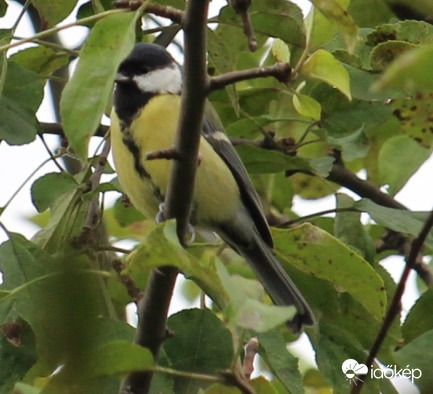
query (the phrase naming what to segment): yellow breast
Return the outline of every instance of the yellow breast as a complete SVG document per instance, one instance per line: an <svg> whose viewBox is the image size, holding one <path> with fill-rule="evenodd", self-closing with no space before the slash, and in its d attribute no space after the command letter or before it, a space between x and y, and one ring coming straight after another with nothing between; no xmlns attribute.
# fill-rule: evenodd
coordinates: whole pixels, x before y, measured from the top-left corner
<svg viewBox="0 0 433 394"><path fill-rule="evenodd" d="M111 116L112 123L111 132L113 155L114 162L120 183L124 191L136 208L149 218L153 218L158 211L161 196L165 196L171 171L171 160L146 160L146 154L173 147L180 108L180 97L173 95L158 95L151 99L146 105L140 114L132 123L129 129L131 137L139 152L139 162L146 172L146 176L140 176L136 169L136 165L133 154L123 141L118 118L113 108ZM239 190L235 180L229 169L207 141L202 137L200 143L200 153L201 161L197 170L194 203L194 216L199 224L208 225L233 218L240 204Z"/></svg>

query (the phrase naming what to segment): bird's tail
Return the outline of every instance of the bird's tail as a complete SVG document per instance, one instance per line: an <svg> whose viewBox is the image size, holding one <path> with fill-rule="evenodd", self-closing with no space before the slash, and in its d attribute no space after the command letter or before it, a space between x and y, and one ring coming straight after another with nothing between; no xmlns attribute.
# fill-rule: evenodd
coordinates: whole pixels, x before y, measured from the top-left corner
<svg viewBox="0 0 433 394"><path fill-rule="evenodd" d="M242 247L236 245L238 251L251 265L258 278L276 305L283 306L295 306L297 313L292 320L287 323L290 329L295 333L299 332L304 325L309 326L313 325L315 321L314 316L308 304L294 283L282 267L280 263L274 255L271 249L262 239L258 233L255 233L254 242L250 242L248 246Z"/></svg>

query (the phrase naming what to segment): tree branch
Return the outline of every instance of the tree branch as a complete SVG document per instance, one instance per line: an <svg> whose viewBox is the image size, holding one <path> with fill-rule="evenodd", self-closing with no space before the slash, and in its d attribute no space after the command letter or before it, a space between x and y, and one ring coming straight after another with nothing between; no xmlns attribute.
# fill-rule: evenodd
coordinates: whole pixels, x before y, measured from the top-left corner
<svg viewBox="0 0 433 394"><path fill-rule="evenodd" d="M405 268L396 289L395 293L381 327L378 333L365 363L368 366L372 364L382 344L391 325L398 314L400 309L401 298L404 292L406 284L410 271L416 265L420 252L429 233L433 226L433 210L430 214L417 238L412 241L410 251ZM363 385L368 378L368 374L366 374L364 380L352 386L351 394L357 394L361 392Z"/></svg>
<svg viewBox="0 0 433 394"><path fill-rule="evenodd" d="M265 67L261 67L239 71L230 72L217 76L211 78L209 85L209 91L223 88L227 85L242 81L251 79L267 77L271 76L275 78L279 81L285 83L289 82L291 75L291 66L287 63L277 63L273 65Z"/></svg>
<svg viewBox="0 0 433 394"><path fill-rule="evenodd" d="M155 3L151 3L145 8L145 12L154 14L154 15L166 18L178 24L182 24L183 12L182 11L170 6L165 6ZM134 1L124 0L113 1L113 6L117 8L125 8L129 9L133 11L137 10L143 3L143 1L139 0Z"/></svg>
<svg viewBox="0 0 433 394"><path fill-rule="evenodd" d="M38 134L49 134L56 135L64 137L65 136L61 124L57 123L50 123L40 122L41 130ZM99 125L99 126L94 135L95 136L100 137L104 137L108 131L109 127L110 126L103 125Z"/></svg>
<svg viewBox="0 0 433 394"><path fill-rule="evenodd" d="M175 146L180 156L180 160L174 160L164 208L164 218L176 218L178 236L183 245L189 221L194 189L196 168L198 164L198 155L204 110L207 84L206 63L206 37L205 33L208 3L206 0L199 1L188 1L182 23L184 31L185 49L184 78L180 116ZM155 358L157 358L160 347L166 336L166 323L169 306L177 275L177 269L172 267L162 267L151 272L143 298L139 303L138 316L139 320L135 338L135 342L150 349ZM121 392L140 393L147 393L150 388L152 377L152 372L131 374L122 386Z"/></svg>
<svg viewBox="0 0 433 394"><path fill-rule="evenodd" d="M245 36L247 37L249 49L254 52L257 48L257 42L251 20L248 10L251 5L251 0L231 0L230 3L233 8L238 15L240 15Z"/></svg>
<svg viewBox="0 0 433 394"><path fill-rule="evenodd" d="M366 181L361 179L355 174L341 165L337 164L334 164L327 178L327 179L351 190L362 197L371 199L371 200L380 205L396 209L407 210L405 206L394 199L389 195L383 192L373 185Z"/></svg>

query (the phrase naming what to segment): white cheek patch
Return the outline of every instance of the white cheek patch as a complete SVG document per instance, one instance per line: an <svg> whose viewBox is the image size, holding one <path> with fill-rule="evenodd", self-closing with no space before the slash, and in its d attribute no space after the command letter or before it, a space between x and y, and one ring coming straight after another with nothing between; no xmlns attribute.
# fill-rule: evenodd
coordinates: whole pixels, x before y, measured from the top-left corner
<svg viewBox="0 0 433 394"><path fill-rule="evenodd" d="M142 75L134 76L133 80L134 80L138 87L142 92L157 93L161 93L180 94L182 86L182 75L180 69L177 65L172 65L172 66L154 70Z"/></svg>

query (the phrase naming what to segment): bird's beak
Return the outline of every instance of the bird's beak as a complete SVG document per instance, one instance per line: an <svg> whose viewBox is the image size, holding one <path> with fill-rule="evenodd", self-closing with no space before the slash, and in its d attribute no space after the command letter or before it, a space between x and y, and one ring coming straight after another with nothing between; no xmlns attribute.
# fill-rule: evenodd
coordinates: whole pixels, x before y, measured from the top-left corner
<svg viewBox="0 0 433 394"><path fill-rule="evenodd" d="M124 74L118 73L115 76L115 82L118 83L124 83L129 82L131 81L130 77Z"/></svg>

